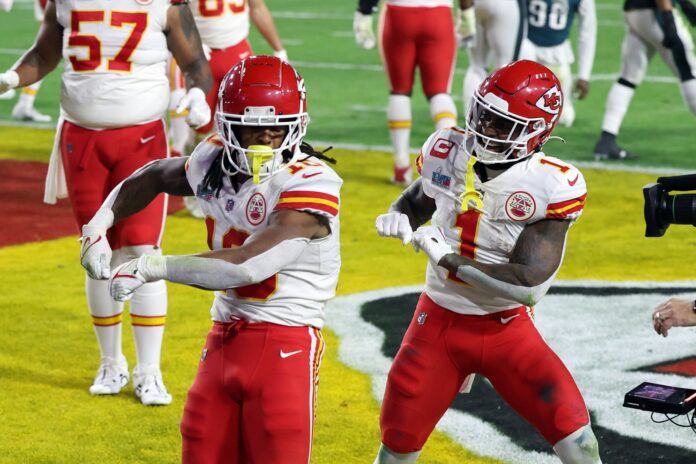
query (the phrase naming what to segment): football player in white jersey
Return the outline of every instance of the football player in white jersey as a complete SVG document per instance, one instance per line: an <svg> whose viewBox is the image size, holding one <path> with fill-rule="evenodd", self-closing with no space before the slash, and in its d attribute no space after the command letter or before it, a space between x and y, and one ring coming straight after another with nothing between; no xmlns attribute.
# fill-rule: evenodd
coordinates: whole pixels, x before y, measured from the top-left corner
<svg viewBox="0 0 696 464"><path fill-rule="evenodd" d="M578 78L575 85L575 94L580 101L585 98L589 91L589 82L595 55L597 26L596 10L594 0L571 0L562 2L554 0L529 0L528 5L528 39L533 49L533 60L543 64L548 67L558 76L563 92L567 97L559 123L569 128L575 120L575 110L570 97L573 93L573 80L571 72L571 65L575 60L569 37L576 14L579 18L577 42L578 42Z"/></svg>
<svg viewBox="0 0 696 464"><path fill-rule="evenodd" d="M86 225L101 205L109 191L136 170L154 159L168 157L168 150L163 117L168 105L169 89L166 73L166 60L170 50L182 66L189 90L180 107L188 112L187 121L195 127L208 123L210 113L204 97L211 84L211 75L191 13L184 0L70 0L57 2L49 0L36 42L12 70L0 74L0 92L34 83L53 70L64 55L65 65L62 75L61 114L46 183L45 202L54 204L57 197L69 196L78 226L82 227L84 252L105 237L105 230ZM89 392L95 395L115 395L129 382L128 366L121 347L123 305L112 300L108 291L109 268L144 254L161 254L159 246L166 212L166 198L163 194L143 212L122 222L108 233L113 253L106 254L99 273L88 272L86 279L87 301L101 352L101 363ZM166 287L163 282L154 282L139 289L129 306L138 363L133 371L134 392L145 405L163 405L171 402L160 373L160 356L167 305Z"/></svg>
<svg viewBox="0 0 696 464"><path fill-rule="evenodd" d="M526 40L527 30L527 0L471 0L474 4L475 16L476 20L474 37L468 52L469 62L463 83L463 98L465 113L475 91L488 74L489 65L494 69L519 59L531 58L529 44Z"/></svg>
<svg viewBox="0 0 696 464"><path fill-rule="evenodd" d="M423 91L429 102L431 117L437 129L456 125L457 111L451 95L451 84L456 58L455 32L452 14L452 0L386 0L380 24L380 49L390 86L387 117L394 158L392 183L408 185L412 180L410 153L410 137L412 121L411 100L416 68L419 70ZM354 18L354 31L357 44L364 48L373 48L375 43L371 20L379 0L360 0Z"/></svg>
<svg viewBox="0 0 696 464"><path fill-rule="evenodd" d="M617 143L616 139L637 87L644 78L651 59L657 53L679 81L680 89L684 102L691 112L696 116L696 57L693 40L688 29L684 24L674 5L678 3L691 25L696 27L696 6L688 0L625 0L623 8L626 30L622 47L622 60L620 76L612 86L607 96L601 134L593 149L596 160L622 160L639 158L637 154L621 148Z"/></svg>
<svg viewBox="0 0 696 464"><path fill-rule="evenodd" d="M52 117L41 113L33 106L38 92L41 86L41 81L38 81L22 89L18 100L13 109L11 114L12 118L25 121L40 122L50 122ZM35 18L39 23L43 21L43 14L46 6L47 0L34 0L34 14ZM12 8L13 4L13 0L4 0L0 2L0 9L9 12ZM16 92L13 89L0 96L0 100L8 100L14 98Z"/></svg>
<svg viewBox="0 0 696 464"><path fill-rule="evenodd" d="M201 143L189 157L158 160L141 169L115 188L90 224L105 230L141 209L162 192L179 195L196 195L204 213L210 252L187 256L147 256L128 262L114 271L110 284L112 296L118 300L128 299L138 287L162 279L216 291L211 313L214 322L203 352L196 380L188 394L181 425L184 463L252 462L267 463L308 463L310 454L319 363L323 352L322 329L324 303L334 295L340 267L339 192L343 180L321 160L331 160L302 141L308 121L304 83L292 66L276 57L251 56L231 69L221 86L216 118L218 132ZM104 239L85 252L82 262L92 272L99 272L109 245Z"/></svg>
<svg viewBox="0 0 696 464"><path fill-rule="evenodd" d="M465 129L451 128L435 132L423 146L418 163L421 176L376 222L379 234L413 242L414 248L424 250L429 257L426 285L388 377L380 421L383 441L375 463L414 463L427 438L458 392L469 390L475 372L485 376L501 396L545 438L564 463L597 463L601 461L585 403L569 371L544 341L533 323L533 307L546 292L561 265L568 229L581 214L587 192L583 176L575 167L540 152L561 115L563 97L559 81L549 69L535 62L521 60L497 70L484 81L474 95ZM430 219L433 225L418 228Z"/></svg>

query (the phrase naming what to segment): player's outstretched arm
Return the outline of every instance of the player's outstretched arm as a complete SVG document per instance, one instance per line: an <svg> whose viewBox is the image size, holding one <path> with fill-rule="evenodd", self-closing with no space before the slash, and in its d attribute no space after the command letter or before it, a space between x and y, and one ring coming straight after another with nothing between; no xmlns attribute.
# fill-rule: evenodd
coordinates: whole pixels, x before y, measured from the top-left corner
<svg viewBox="0 0 696 464"><path fill-rule="evenodd" d="M210 121L211 113L206 100L206 95L212 87L213 80L209 64L205 57L199 33L196 27L192 13L186 2L182 1L176 4L171 5L167 11L167 20L168 28L165 32L167 39L167 45L178 65L185 77L188 92L177 105L176 112L181 113L188 111L186 121L191 127L196 128L204 126Z"/></svg>
<svg viewBox="0 0 696 464"><path fill-rule="evenodd" d="M240 287L259 282L275 274L296 260L312 239L326 237L330 232L328 219L319 215L287 209L277 211L271 215L268 227L252 235L241 247L213 251L197 255L175 256L151 256L145 255L116 269L110 284L110 291L113 298L119 301L126 301L139 286L147 282L163 279L204 289L215 290Z"/></svg>
<svg viewBox="0 0 696 464"><path fill-rule="evenodd" d="M444 241L441 231L436 227L431 226L419 229L414 235L413 242L416 249L423 249L432 261L452 272L471 285L491 291L525 305L534 306L547 291L561 263L565 246L565 241L570 221L545 219L525 227L518 240L507 264L483 264L454 253Z"/></svg>
<svg viewBox="0 0 696 464"><path fill-rule="evenodd" d="M401 239L405 245L411 241L412 232L423 224L430 220L436 208L435 201L424 193L422 186L422 179L419 178L403 191L396 201L391 205L388 213L379 216L376 220L376 227L379 235L386 237L393 237Z"/></svg>
<svg viewBox="0 0 696 464"><path fill-rule="evenodd" d="M284 49L271 14L264 0L248 0L250 18L260 33L271 47L274 51L274 56L286 61L288 60L287 52Z"/></svg>
<svg viewBox="0 0 696 464"><path fill-rule="evenodd" d="M182 196L191 196L193 192L187 180L185 172L185 164L188 157L178 157L153 161L135 172L112 190L93 218L82 229L80 259L82 265L90 276L95 279L106 279L110 277L111 250L106 237L106 231L122 219L132 215L143 209L153 201L158 194L165 193Z"/></svg>
<svg viewBox="0 0 696 464"><path fill-rule="evenodd" d="M48 0L43 20L34 44L22 57L13 69L4 73L0 73L0 94L17 87L23 87L39 81L54 69L60 61L62 56L62 46L63 28L58 24L55 7L53 0Z"/></svg>

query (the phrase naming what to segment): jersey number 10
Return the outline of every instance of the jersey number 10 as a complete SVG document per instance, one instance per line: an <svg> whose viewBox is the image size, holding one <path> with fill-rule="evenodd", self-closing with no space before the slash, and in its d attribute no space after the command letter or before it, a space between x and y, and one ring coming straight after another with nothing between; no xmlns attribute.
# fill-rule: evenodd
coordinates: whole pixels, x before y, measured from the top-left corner
<svg viewBox="0 0 696 464"><path fill-rule="evenodd" d="M234 291L238 298L244 299L265 301L274 293L277 287L277 282L278 274L274 275L256 284L235 288ZM249 234L243 231L231 227L222 237L222 248L230 248L242 245L249 236ZM213 247L213 241L215 234L216 222L214 218L207 216L205 220L207 231L207 240L208 246L212 251Z"/></svg>

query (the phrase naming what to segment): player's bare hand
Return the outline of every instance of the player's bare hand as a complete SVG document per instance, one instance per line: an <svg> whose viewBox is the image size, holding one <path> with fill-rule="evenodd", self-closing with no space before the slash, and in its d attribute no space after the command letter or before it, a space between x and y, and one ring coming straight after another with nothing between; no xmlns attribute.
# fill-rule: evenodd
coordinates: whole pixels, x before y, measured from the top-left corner
<svg viewBox="0 0 696 464"><path fill-rule="evenodd" d="M211 118L210 108L207 103L205 93L199 88L193 86L180 101L176 109L176 114L182 114L188 111L186 118L186 121L189 126L196 129L209 123Z"/></svg>
<svg viewBox="0 0 696 464"><path fill-rule="evenodd" d="M422 226L414 232L413 237L412 244L416 252L422 250L426 253L433 264L438 265L443 256L454 252L451 247L447 242L442 231L438 226Z"/></svg>
<svg viewBox="0 0 696 464"><path fill-rule="evenodd" d="M404 245L410 243L412 239L413 233L408 217L405 214L396 212L390 212L377 217L375 224L379 235L383 237L392 237L400 239Z"/></svg>
<svg viewBox="0 0 696 464"><path fill-rule="evenodd" d="M586 80L582 79L578 79L575 86L575 91L576 97L580 100L585 99L589 92L589 82Z"/></svg>
<svg viewBox="0 0 696 464"><path fill-rule="evenodd" d="M459 47L463 49L473 47L475 43L476 24L475 17L474 8L472 7L465 9L460 9L458 13L455 28L457 40Z"/></svg>
<svg viewBox="0 0 696 464"><path fill-rule="evenodd" d="M112 255L112 251L106 237L106 231L102 228L87 224L82 227L80 258L81 264L91 278L99 280L108 279L110 276L110 266Z"/></svg>
<svg viewBox="0 0 696 464"><path fill-rule="evenodd" d="M353 28L356 44L365 49L373 49L376 43L375 35L373 29L373 21L372 14L364 14L356 10L354 17Z"/></svg>
<svg viewBox="0 0 696 464"><path fill-rule="evenodd" d="M681 0L680 5L684 14L687 18L692 27L696 27L696 5L687 0Z"/></svg>
<svg viewBox="0 0 696 464"><path fill-rule="evenodd" d="M668 336L668 332L672 327L679 326L691 326L696 325L696 315L693 310L694 304L693 300L671 298L656 307L653 311L652 318L653 326L656 332L664 337Z"/></svg>
<svg viewBox="0 0 696 464"><path fill-rule="evenodd" d="M19 75L15 71L11 70L0 74L0 95L12 89L16 88L19 84Z"/></svg>
<svg viewBox="0 0 696 464"><path fill-rule="evenodd" d="M144 259L148 259L147 255L144 255L139 258L126 262L114 270L113 275L109 281L109 291L113 299L121 302L129 300L137 289L147 282L146 278L143 275L138 269Z"/></svg>

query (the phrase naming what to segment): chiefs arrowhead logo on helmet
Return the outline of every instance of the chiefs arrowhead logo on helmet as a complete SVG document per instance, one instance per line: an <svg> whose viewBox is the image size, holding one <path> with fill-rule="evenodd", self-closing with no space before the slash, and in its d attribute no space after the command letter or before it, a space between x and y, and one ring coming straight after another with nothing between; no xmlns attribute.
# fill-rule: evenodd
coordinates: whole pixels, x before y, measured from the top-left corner
<svg viewBox="0 0 696 464"><path fill-rule="evenodd" d="M559 89L555 86L545 92L536 102L536 106L544 111L554 115L558 114L561 108L562 104L562 95Z"/></svg>

